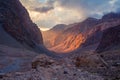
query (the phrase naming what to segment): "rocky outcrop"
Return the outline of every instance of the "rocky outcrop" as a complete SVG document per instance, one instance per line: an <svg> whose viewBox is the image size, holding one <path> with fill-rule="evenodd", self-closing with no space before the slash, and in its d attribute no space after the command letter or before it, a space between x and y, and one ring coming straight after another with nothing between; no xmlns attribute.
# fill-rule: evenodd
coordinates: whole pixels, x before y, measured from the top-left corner
<svg viewBox="0 0 120 80"><path fill-rule="evenodd" d="M97 52L101 52L111 49L113 49L120 46L120 25L118 26L112 27L108 29L104 30L102 37L102 38L99 45L96 50Z"/></svg>
<svg viewBox="0 0 120 80"><path fill-rule="evenodd" d="M21 43L26 45L30 47L34 47L36 43L37 44L39 45L43 44L42 36L40 31L36 24L34 24L31 20L27 11L22 5L19 1L20 0L11 0L13 1L7 0L1 0L0 3L0 23L6 32L14 38Z"/></svg>

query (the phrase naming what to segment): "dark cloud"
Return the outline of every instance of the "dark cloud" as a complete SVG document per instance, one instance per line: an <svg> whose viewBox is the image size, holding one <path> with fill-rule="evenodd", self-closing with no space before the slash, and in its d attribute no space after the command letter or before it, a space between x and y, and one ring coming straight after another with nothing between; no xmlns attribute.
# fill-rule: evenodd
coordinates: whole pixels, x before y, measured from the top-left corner
<svg viewBox="0 0 120 80"><path fill-rule="evenodd" d="M38 24L39 26L43 26L43 27L45 26L47 28L51 27L59 23L71 24L72 23L81 21L88 17L91 17L100 18L105 14L109 13L110 12L120 12L120 0L41 0L43 1L37 0L19 0L23 2L21 3L24 3L25 7L29 10L31 16L34 22ZM42 13L46 13L47 14L44 14ZM47 13L48 11L50 13Z"/></svg>
<svg viewBox="0 0 120 80"><path fill-rule="evenodd" d="M44 7L34 8L33 10L41 13L45 13L49 11L54 9L54 7L50 6L51 7L46 7L42 6Z"/></svg>
<svg viewBox="0 0 120 80"><path fill-rule="evenodd" d="M81 10L85 12L84 13L86 14L86 16L90 17L88 16L95 17L100 17L105 13L113 12L117 10L118 7L120 7L119 4L120 6L120 0L56 0L59 5L66 8L71 9L75 9L81 11Z"/></svg>

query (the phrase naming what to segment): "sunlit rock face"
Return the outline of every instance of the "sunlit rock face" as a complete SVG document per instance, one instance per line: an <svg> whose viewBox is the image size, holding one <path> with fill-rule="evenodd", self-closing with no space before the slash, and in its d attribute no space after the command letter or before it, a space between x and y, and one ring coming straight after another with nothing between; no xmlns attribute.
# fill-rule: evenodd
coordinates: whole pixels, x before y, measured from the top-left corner
<svg viewBox="0 0 120 80"><path fill-rule="evenodd" d="M110 49L114 49L120 47L120 25L118 26L112 27L105 30L104 31L102 37L102 38L98 47L96 50L98 52L102 52Z"/></svg>
<svg viewBox="0 0 120 80"><path fill-rule="evenodd" d="M0 3L0 25L1 23L6 32L12 36L14 38L21 43L26 44L31 47L32 47L36 44L43 44L42 36L40 31L36 24L34 24L31 20L27 11L21 4L19 1L20 0L1 0Z"/></svg>
<svg viewBox="0 0 120 80"><path fill-rule="evenodd" d="M64 53L65 52L69 52L74 50L78 48L80 44L84 42L84 38L82 34L78 34L72 33L73 34L69 33L68 34L64 36L63 34L61 38L63 39L61 40L55 40L55 41L60 43L56 44L57 45L51 48L48 49L52 50L56 52L60 52ZM67 38L66 39L66 37L67 37ZM57 37L57 39L58 39L58 38Z"/></svg>
<svg viewBox="0 0 120 80"><path fill-rule="evenodd" d="M80 47L81 44L84 43L85 40L87 36L87 31L89 31L94 25L98 24L98 20L93 18L89 18L84 21L79 23L75 23L73 24L67 25L67 29L63 29L61 33L60 33L53 39L50 40L55 42L53 42L53 46L50 48L49 49L54 51L57 52L64 52L62 53L66 52L70 52Z"/></svg>

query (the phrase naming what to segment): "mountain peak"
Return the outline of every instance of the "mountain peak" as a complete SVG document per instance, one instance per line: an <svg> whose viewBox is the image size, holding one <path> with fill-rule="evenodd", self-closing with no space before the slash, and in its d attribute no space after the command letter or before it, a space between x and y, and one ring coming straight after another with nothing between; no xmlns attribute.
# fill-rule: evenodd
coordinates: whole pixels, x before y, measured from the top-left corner
<svg viewBox="0 0 120 80"><path fill-rule="evenodd" d="M53 31L58 31L63 29L67 26L64 24L58 24L51 29Z"/></svg>
<svg viewBox="0 0 120 80"><path fill-rule="evenodd" d="M88 17L85 21L97 21L98 19L92 17Z"/></svg>
<svg viewBox="0 0 120 80"><path fill-rule="evenodd" d="M120 13L111 12L107 14L106 14L101 18L103 19L107 20L105 19L111 19L120 18Z"/></svg>

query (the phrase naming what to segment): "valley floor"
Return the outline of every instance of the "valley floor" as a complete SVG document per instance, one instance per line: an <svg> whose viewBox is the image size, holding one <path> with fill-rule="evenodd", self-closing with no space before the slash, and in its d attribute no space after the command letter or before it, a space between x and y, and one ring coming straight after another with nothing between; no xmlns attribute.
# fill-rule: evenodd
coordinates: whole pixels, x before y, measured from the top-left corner
<svg viewBox="0 0 120 80"><path fill-rule="evenodd" d="M23 49L13 48L6 46L0 45L0 80L120 80L120 69L119 62L120 56L120 52L119 48L118 50L107 51L98 55L99 54L92 51L87 51L77 52L68 56L66 56L60 59L50 57L44 54L37 55L37 53ZM107 65L105 64L106 63L107 63ZM117 56L119 57L116 57ZM104 62L105 61L105 63Z"/></svg>

